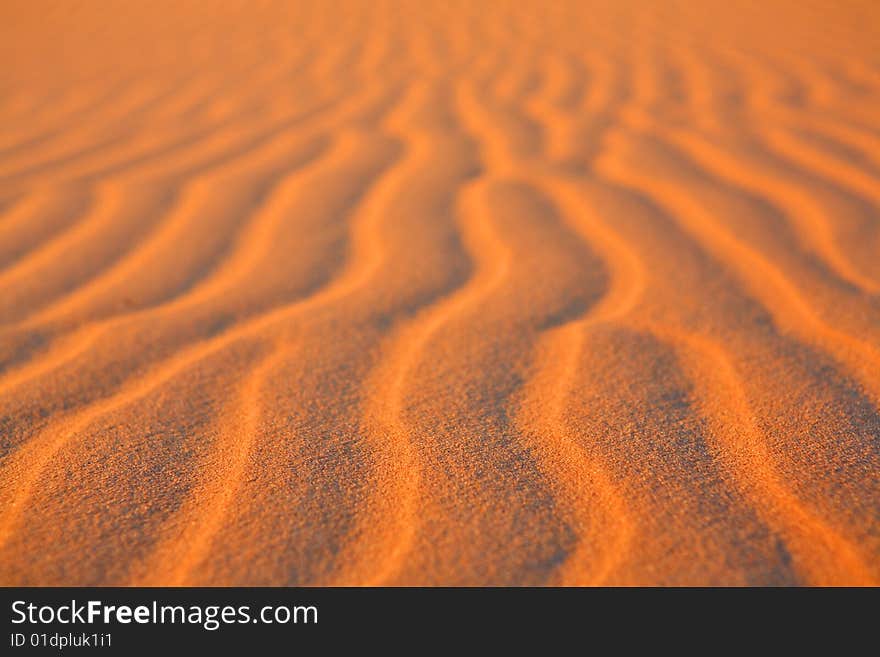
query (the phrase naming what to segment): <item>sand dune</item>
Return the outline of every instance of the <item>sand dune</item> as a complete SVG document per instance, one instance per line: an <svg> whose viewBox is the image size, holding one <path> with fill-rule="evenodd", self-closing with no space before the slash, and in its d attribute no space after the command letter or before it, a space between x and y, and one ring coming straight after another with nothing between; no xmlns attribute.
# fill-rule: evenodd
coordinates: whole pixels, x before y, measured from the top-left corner
<svg viewBox="0 0 880 657"><path fill-rule="evenodd" d="M73 585L609 585L880 585L880 17L873 2L648 2L219 2L34 3L15 0L0 8L0 482L0 584Z"/></svg>

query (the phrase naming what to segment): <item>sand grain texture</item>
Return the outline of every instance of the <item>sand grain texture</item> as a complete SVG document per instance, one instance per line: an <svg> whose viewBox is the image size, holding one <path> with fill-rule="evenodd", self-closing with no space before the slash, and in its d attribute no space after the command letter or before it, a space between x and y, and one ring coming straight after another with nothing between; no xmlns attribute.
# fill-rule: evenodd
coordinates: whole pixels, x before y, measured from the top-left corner
<svg viewBox="0 0 880 657"><path fill-rule="evenodd" d="M0 12L0 585L713 585L880 585L880 11L874 2L603 0L572 2L27 2L13 0Z"/></svg>

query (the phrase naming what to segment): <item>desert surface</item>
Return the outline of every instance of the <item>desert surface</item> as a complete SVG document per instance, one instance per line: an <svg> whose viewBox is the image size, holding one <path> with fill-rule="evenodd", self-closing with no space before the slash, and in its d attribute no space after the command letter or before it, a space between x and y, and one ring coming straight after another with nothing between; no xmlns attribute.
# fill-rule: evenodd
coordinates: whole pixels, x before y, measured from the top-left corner
<svg viewBox="0 0 880 657"><path fill-rule="evenodd" d="M0 585L875 585L880 583L880 5L873 1L706 0L210 2L193 1L65 2L6 0L0 6Z"/></svg>

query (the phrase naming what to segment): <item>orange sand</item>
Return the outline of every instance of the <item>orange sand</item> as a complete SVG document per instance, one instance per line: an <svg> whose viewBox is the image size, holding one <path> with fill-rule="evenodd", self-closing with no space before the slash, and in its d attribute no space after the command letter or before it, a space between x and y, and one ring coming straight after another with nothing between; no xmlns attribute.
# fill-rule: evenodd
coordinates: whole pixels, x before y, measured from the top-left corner
<svg viewBox="0 0 880 657"><path fill-rule="evenodd" d="M880 13L876 2L740 0L512 2L42 2L5 0L0 15L0 584L286 585L291 584L880 584Z"/></svg>

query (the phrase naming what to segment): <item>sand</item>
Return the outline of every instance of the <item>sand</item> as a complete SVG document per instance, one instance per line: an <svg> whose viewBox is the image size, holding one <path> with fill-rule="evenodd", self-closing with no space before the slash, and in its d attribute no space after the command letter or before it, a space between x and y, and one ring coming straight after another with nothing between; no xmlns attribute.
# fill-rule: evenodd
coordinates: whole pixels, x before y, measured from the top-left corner
<svg viewBox="0 0 880 657"><path fill-rule="evenodd" d="M876 2L771 0L504 2L45 2L6 0L0 17L0 585L872 585L880 583L880 13Z"/></svg>

